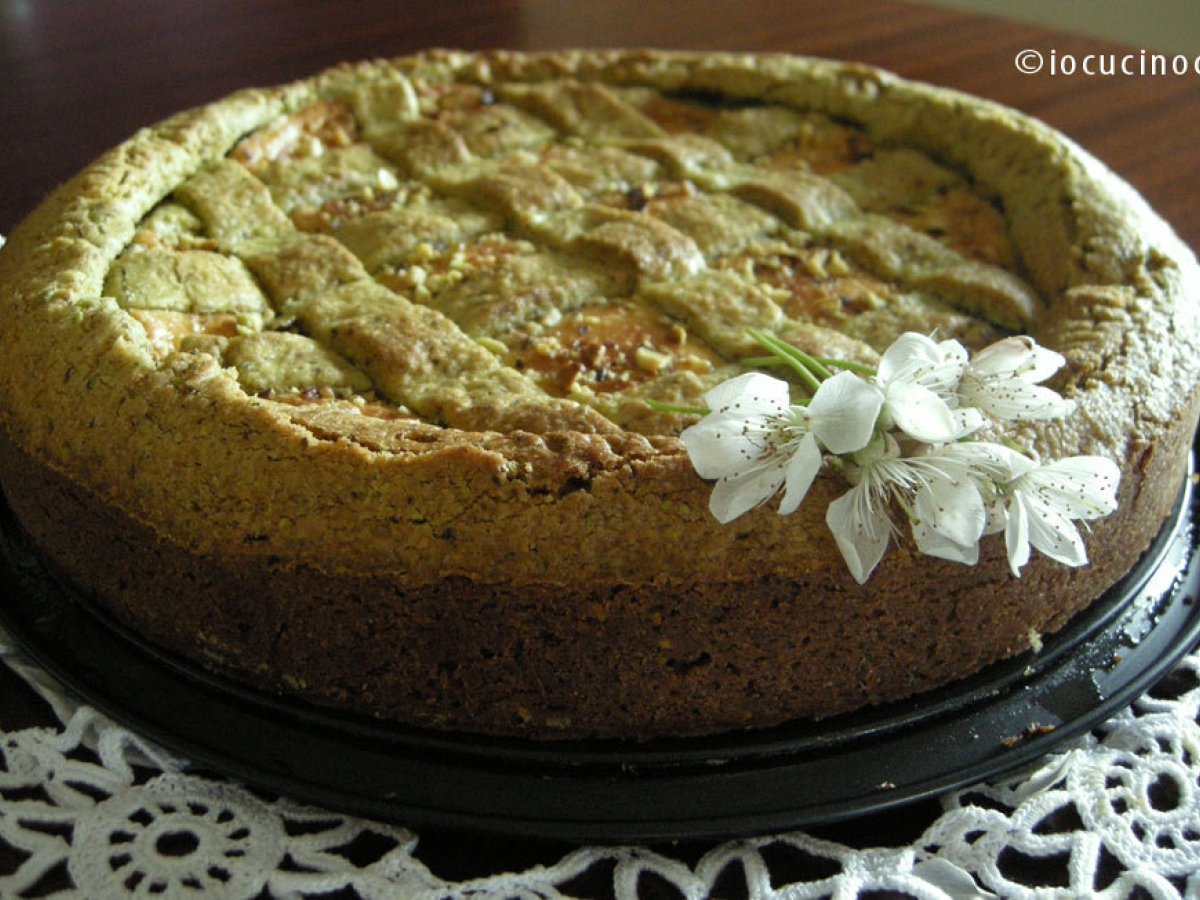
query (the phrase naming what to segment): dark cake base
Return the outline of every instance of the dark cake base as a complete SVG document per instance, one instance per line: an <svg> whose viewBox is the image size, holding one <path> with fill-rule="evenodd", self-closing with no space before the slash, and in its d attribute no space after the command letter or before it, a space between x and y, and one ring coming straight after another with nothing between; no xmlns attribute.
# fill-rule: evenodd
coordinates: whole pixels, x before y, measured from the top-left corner
<svg viewBox="0 0 1200 900"><path fill-rule="evenodd" d="M618 841L713 837L800 827L886 809L1026 766L1056 746L1105 720L1165 674L1200 638L1200 562L1197 558L1197 505L1188 483L1178 510L1139 565L1100 600L1046 641L1039 654L1027 653L945 688L852 715L699 738L649 741L528 741L411 728L330 710L247 688L163 652L118 624L53 576L5 507L2 512L4 597L0 620L36 659L81 695L131 727L192 759L236 778L307 801L372 817L579 841Z"/></svg>

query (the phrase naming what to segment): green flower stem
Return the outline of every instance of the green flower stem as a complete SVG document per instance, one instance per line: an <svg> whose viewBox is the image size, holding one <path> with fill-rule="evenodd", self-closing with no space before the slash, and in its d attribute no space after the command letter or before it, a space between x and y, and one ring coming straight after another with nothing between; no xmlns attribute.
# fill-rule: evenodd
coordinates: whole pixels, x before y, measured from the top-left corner
<svg viewBox="0 0 1200 900"><path fill-rule="evenodd" d="M751 329L746 333L771 354L740 359L740 365L746 368L766 368L776 366L787 366L797 373L810 395L815 395L822 382L834 376L832 369L847 370L866 377L875 376L876 369L859 363L827 357L814 357L764 330ZM704 416L710 413L708 408L665 403L647 398L643 403L657 411L675 414ZM809 398L802 398L798 405L806 405Z"/></svg>
<svg viewBox="0 0 1200 900"><path fill-rule="evenodd" d="M812 371L819 381L824 381L833 376L833 373L817 358L804 353L789 345L789 352L795 352L799 360Z"/></svg>
<svg viewBox="0 0 1200 900"><path fill-rule="evenodd" d="M777 356L772 355L768 356L744 357L737 362L743 367L753 369L773 366L786 365L786 363Z"/></svg>
<svg viewBox="0 0 1200 900"><path fill-rule="evenodd" d="M643 402L652 409L662 412L679 414L705 416L709 414L710 410L705 407L699 407L671 404L651 399L645 399Z"/></svg>
<svg viewBox="0 0 1200 900"><path fill-rule="evenodd" d="M824 357L814 357L815 360L825 366L830 366L840 369L850 371L865 377L872 377L877 374L877 370L870 366L863 364L850 361Z"/></svg>
<svg viewBox="0 0 1200 900"><path fill-rule="evenodd" d="M816 370L812 365L815 361L805 353L774 336L760 330L754 329L747 333L759 344L774 354L783 362L790 366L800 377L806 388L814 395L823 380L831 375L828 370L818 364ZM823 371L825 375L819 375L818 371Z"/></svg>
<svg viewBox="0 0 1200 900"><path fill-rule="evenodd" d="M865 377L872 377L877 374L877 370L871 366L846 360L826 357L812 357L810 358L828 369L830 368L850 371ZM745 357L737 361L745 368L763 368L772 366L789 365L787 361L776 355Z"/></svg>

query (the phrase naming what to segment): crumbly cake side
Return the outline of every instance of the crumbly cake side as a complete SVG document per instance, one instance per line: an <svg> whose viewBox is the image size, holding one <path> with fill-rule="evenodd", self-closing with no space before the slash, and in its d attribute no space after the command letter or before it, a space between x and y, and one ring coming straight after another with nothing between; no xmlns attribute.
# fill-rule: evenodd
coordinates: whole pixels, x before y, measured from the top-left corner
<svg viewBox="0 0 1200 900"><path fill-rule="evenodd" d="M1160 527L1180 487L1197 416L1196 261L1132 191L1064 137L1008 109L857 66L787 57L611 51L535 55L441 53L341 67L292 86L246 92L143 131L65 185L16 230L0 254L0 286L8 324L0 336L0 475L13 510L56 566L133 628L174 651L271 689L412 724L544 737L684 735L829 715L927 690L1028 648L1031 633L1054 631L1129 569ZM1122 464L1120 510L1087 535L1091 566L1076 571L1035 559L1017 581L994 545L974 568L920 556L900 545L861 588L845 572L822 517L837 477L822 475L801 512L785 518L766 508L721 527L676 435L690 418L649 408L645 399L691 404L755 350L745 328L762 327L822 355L870 361L901 330L939 331L977 347L1004 333L1028 332L1069 361L1055 386L1078 404L1071 420L1023 425L1016 436L1045 455L1102 454Z"/></svg>

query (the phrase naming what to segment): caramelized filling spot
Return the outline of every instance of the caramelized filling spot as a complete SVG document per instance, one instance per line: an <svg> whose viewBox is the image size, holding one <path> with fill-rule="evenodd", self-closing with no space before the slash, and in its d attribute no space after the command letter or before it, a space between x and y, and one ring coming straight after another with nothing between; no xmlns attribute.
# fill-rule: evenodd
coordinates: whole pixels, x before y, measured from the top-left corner
<svg viewBox="0 0 1200 900"><path fill-rule="evenodd" d="M654 95L640 108L644 114L669 133L705 133L717 119L720 111L714 106L685 101L660 95Z"/></svg>
<svg viewBox="0 0 1200 900"><path fill-rule="evenodd" d="M367 196L338 197L328 200L319 207L302 207L292 211L290 217L297 230L312 233L334 234L343 222L364 216L370 213L389 209L396 205L398 196L396 191L391 191Z"/></svg>
<svg viewBox="0 0 1200 900"><path fill-rule="evenodd" d="M761 255L745 254L723 260L722 266L750 272L754 281L777 289L773 296L787 316L831 327L885 305L892 288L886 283L854 268L836 249L818 246L811 246Z"/></svg>
<svg viewBox="0 0 1200 900"><path fill-rule="evenodd" d="M277 123L261 130L243 140L230 154L231 158L240 162L252 171L257 171L270 163L296 158L319 156L329 149L348 146L357 140L357 124L346 102L339 100L325 100L311 104Z"/></svg>
<svg viewBox="0 0 1200 900"><path fill-rule="evenodd" d="M874 148L869 138L861 130L833 122L814 122L807 123L800 135L762 161L764 167L770 169L792 169L799 167L818 174L827 175L842 171L872 155Z"/></svg>
<svg viewBox="0 0 1200 900"><path fill-rule="evenodd" d="M508 349L506 363L534 377L545 391L555 396L565 396L581 388L598 394L620 392L670 371L686 370L704 373L721 364L721 359L711 348L689 335L682 325L645 307L627 303L617 303L609 306L590 307L565 315L553 325L528 328L510 335L504 342Z"/></svg>
<svg viewBox="0 0 1200 900"><path fill-rule="evenodd" d="M226 313L216 314L200 314L166 310L128 309L129 314L143 326L156 356L162 357L177 349L184 338L199 335L231 337L238 333L238 321L235 315Z"/></svg>
<svg viewBox="0 0 1200 900"><path fill-rule="evenodd" d="M891 211L890 216L917 230L942 241L965 256L1010 270L1015 269L1017 264L1005 221L1002 215L993 205L963 184L935 195L915 208Z"/></svg>

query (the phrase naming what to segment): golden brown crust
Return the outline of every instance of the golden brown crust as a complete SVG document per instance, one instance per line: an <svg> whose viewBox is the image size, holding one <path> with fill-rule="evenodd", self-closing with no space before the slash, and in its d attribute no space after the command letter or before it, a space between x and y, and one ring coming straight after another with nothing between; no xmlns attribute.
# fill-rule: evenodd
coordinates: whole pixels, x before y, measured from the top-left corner
<svg viewBox="0 0 1200 900"><path fill-rule="evenodd" d="M341 67L294 86L245 92L141 132L62 188L16 230L0 254L0 281L6 326L0 333L0 424L12 445L0 473L21 519L59 564L155 637L286 690L410 721L496 731L645 737L832 713L929 687L1026 647L1030 631L1055 628L1131 565L1171 508L1195 426L1198 343L1196 261L1130 190L1062 136L1007 109L861 67L788 57L612 51L533 55L441 53ZM695 475L676 437L680 417L646 416L640 403L550 397L443 316L375 280L388 251L359 233L344 244L296 225L328 226L346 211L336 206L289 218L243 165L225 159L245 136L304 109L330 147L342 141L349 109L378 157L434 183L442 198L407 213L448 239L492 231L499 215L526 241L551 217L581 229L565 247L631 271L640 289L729 359L739 355L747 316L802 342L838 325L744 293L724 319L721 303L736 293L733 270L709 265L727 237L685 227L705 218L682 194L663 194L651 226L628 210L576 203L582 179L568 153L549 170L511 165L488 179L469 167L472 156L517 134L506 120L475 132L421 119L422 83L488 89L537 120L586 138L597 122L656 164L844 249L884 281L945 297L992 328L1026 328L1069 361L1057 386L1079 404L1071 421L1023 426L1020 436L1046 455L1101 454L1122 462L1121 509L1087 537L1093 566L1076 572L1038 561L1016 582L995 547L974 569L893 552L864 589L845 572L822 519L836 476L822 477L802 511L786 519L764 508L722 527L707 512L708 486ZM637 89L669 98L720 95L736 106L803 110L851 124L877 146L914 148L944 168L914 168L913 185L931 185L950 168L1005 215L1015 269L1004 269L986 223L952 249L908 227L932 215L917 208L905 225L872 210L887 179L836 180L845 148L811 165L818 178L745 175L710 142L667 136L679 105L633 114L611 91ZM164 354L126 307L122 256L150 213L169 198L187 207L161 228L195 228L183 249L240 260L219 273L240 289L232 314L296 322L318 349L287 341L329 402L279 402L262 354L215 330ZM494 657L448 657L472 639L466 627L511 623ZM813 260L782 256L761 245L738 263L783 280ZM189 586L175 611L143 601L171 583ZM377 163L362 148L340 160L352 181ZM661 384L693 399L707 382L695 372ZM144 581L103 561L134 570L143 544L158 557ZM80 529L107 550L90 562L75 551ZM748 248L763 219L746 213L735 220ZM520 285L521 269L493 245L491 260ZM366 383L389 400L395 416L374 415ZM303 584L316 589L297 620L290 605ZM228 623L220 637L198 635L205 620ZM502 698L523 677L530 702ZM845 350L870 354L871 331L856 341ZM797 623L811 624L818 646L807 645ZM245 291L247 271L270 304ZM171 303L200 313L184 290ZM828 309L828 297L808 297L806 309ZM344 607L339 629L321 617ZM346 614L350 596L370 614ZM604 274L586 270L590 291Z"/></svg>

